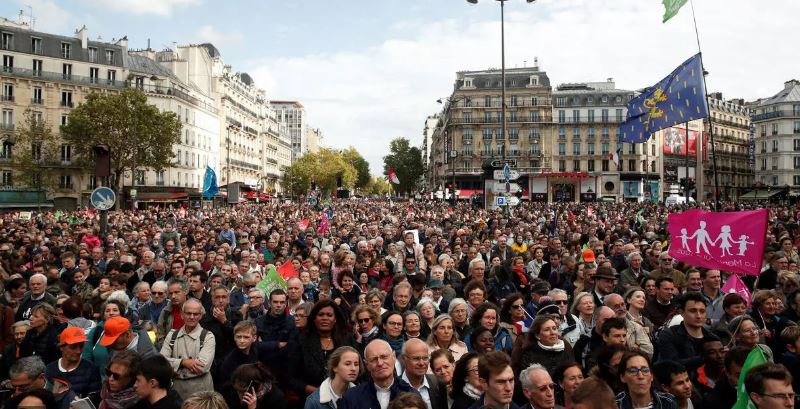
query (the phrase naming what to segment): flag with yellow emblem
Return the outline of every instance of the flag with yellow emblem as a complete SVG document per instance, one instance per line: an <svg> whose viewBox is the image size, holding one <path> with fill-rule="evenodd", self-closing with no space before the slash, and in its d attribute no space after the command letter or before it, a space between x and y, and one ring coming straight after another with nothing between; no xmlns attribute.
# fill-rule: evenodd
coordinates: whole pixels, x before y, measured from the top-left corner
<svg viewBox="0 0 800 409"><path fill-rule="evenodd" d="M708 117L708 108L705 94L701 54L698 53L675 69L671 74L652 87L648 88L640 95L630 101L627 106L627 119L620 126L621 142L638 143L644 143L654 132L696 119Z"/></svg>

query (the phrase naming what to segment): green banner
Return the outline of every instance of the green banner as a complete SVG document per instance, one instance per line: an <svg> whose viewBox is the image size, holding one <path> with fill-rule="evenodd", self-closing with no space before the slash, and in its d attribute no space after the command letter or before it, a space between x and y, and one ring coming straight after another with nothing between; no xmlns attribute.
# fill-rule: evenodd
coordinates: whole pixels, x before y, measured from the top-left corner
<svg viewBox="0 0 800 409"><path fill-rule="evenodd" d="M744 385L744 379L749 370L755 367L769 362L763 351L758 344L748 355L744 364L739 378L737 390L737 400L732 409L756 409L755 405L751 401Z"/></svg>
<svg viewBox="0 0 800 409"><path fill-rule="evenodd" d="M258 283L257 283L256 287L262 289L267 296L275 289L280 288L286 290L286 282L277 271L274 265L270 265L268 272L264 278Z"/></svg>
<svg viewBox="0 0 800 409"><path fill-rule="evenodd" d="M676 15L682 6L684 6L687 2L687 0L662 0L665 7L665 13L663 19L664 23Z"/></svg>

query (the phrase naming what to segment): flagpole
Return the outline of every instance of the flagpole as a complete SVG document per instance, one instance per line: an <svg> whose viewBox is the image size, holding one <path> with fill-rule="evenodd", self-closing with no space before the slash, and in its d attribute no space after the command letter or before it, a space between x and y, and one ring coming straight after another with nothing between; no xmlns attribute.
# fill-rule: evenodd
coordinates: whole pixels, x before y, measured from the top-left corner
<svg viewBox="0 0 800 409"><path fill-rule="evenodd" d="M693 4L693 0L690 0L690 3L695 31L698 50L700 54L700 63L702 71L701 74L703 82L704 100L707 106L707 117L709 125L708 134L711 142L712 158L712 165L715 189L714 196L714 211L720 211L719 198L719 184L716 157L716 149L714 137L713 127L711 123L711 113L709 108L708 110L708 96L705 75L706 71L704 67L699 37L699 32L697 26L696 18ZM687 131L687 157L688 155L688 129ZM698 202L700 197L698 193ZM700 136L702 139L702 132Z"/></svg>
<svg viewBox="0 0 800 409"><path fill-rule="evenodd" d="M688 205L690 196L689 187L689 122L685 122L685 137L684 141L685 157L684 163L685 167L685 189L686 205ZM698 202L700 201L700 197L698 194Z"/></svg>

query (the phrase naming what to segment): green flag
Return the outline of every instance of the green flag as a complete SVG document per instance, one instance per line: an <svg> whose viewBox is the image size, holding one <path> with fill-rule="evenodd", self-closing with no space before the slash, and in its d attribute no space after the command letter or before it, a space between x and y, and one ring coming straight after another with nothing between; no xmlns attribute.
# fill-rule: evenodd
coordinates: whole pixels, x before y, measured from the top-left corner
<svg viewBox="0 0 800 409"><path fill-rule="evenodd" d="M757 345L748 355L744 364L739 378L737 390L737 400L732 409L756 409L755 406L750 399L747 391L745 390L744 381L746 375L749 370L755 367L769 362L760 345Z"/></svg>
<svg viewBox="0 0 800 409"><path fill-rule="evenodd" d="M270 265L269 271L264 278L258 283L257 283L256 287L262 289L268 296L273 289L279 288L286 289L286 282L277 271L274 265Z"/></svg>
<svg viewBox="0 0 800 409"><path fill-rule="evenodd" d="M55 214L56 220L58 222L60 222L62 217L63 213L61 210L57 210Z"/></svg>
<svg viewBox="0 0 800 409"><path fill-rule="evenodd" d="M665 7L665 13L663 19L664 23L676 15L682 6L686 4L687 0L662 0Z"/></svg>

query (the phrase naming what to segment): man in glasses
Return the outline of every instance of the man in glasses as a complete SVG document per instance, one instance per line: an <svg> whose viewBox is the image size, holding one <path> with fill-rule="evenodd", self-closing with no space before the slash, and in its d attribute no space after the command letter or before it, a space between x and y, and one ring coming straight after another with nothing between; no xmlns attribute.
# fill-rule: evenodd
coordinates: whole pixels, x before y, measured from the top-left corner
<svg viewBox="0 0 800 409"><path fill-rule="evenodd" d="M143 358L154 356L158 353L152 344L148 334L143 330L135 330L131 325L129 319L122 317L112 317L105 321L103 335L100 340L99 344L108 348L108 354L110 358L121 351L128 350L134 351Z"/></svg>
<svg viewBox="0 0 800 409"><path fill-rule="evenodd" d="M622 296L616 293L608 295L605 299L604 304L615 312L615 317L625 321L626 327L626 344L629 349L641 351L650 357L652 357L654 350L652 342L642 326L637 323L628 316L625 302Z"/></svg>
<svg viewBox="0 0 800 409"><path fill-rule="evenodd" d="M143 305L138 311L140 322L150 321L155 323L160 315L162 310L167 306L167 284L163 281L157 281L152 284L150 294L150 300Z"/></svg>
<svg viewBox="0 0 800 409"><path fill-rule="evenodd" d="M395 369L396 357L391 347L386 341L378 339L370 342L365 348L364 355L369 376L367 381L347 390L338 403L338 409L387 409L391 400L397 397L400 393L407 392L418 393L413 387L395 375Z"/></svg>
<svg viewBox="0 0 800 409"><path fill-rule="evenodd" d="M402 359L404 370L401 379L405 381L419 392L429 409L447 409L448 405L447 398L447 389L445 384L437 379L434 375L428 373L430 356L429 355L429 347L425 342L419 339L410 339L403 345L402 352Z"/></svg>
<svg viewBox="0 0 800 409"><path fill-rule="evenodd" d="M10 388L13 390L12 397L4 403L5 407L17 407L20 401L20 396L25 393L35 389L43 389L45 385L45 366L40 356L31 356L18 359L11 367L9 371L10 383Z"/></svg>
<svg viewBox="0 0 800 409"><path fill-rule="evenodd" d="M671 278L678 292L681 293L687 287L686 277L682 272L673 268L674 258L666 251L659 254L659 266L650 272L648 276L657 280L662 277L666 277Z"/></svg>
<svg viewBox="0 0 800 409"><path fill-rule="evenodd" d="M796 399L791 380L791 376L786 368L782 364L769 363L758 366L748 371L744 380L745 388L749 395L750 399L756 408L763 409L794 408Z"/></svg>
<svg viewBox="0 0 800 409"><path fill-rule="evenodd" d="M530 409L553 409L557 407L555 400L556 385L547 370L541 364L533 364L520 372L519 378L524 395L530 404Z"/></svg>
<svg viewBox="0 0 800 409"><path fill-rule="evenodd" d="M214 334L200 326L199 323L205 314L205 309L199 300L193 298L187 300L182 304L181 313L184 325L181 329L172 329L167 336L161 348L161 354L167 358L175 372L174 388L184 400L197 391L206 391L213 390L213 381L210 372L215 357L216 341Z"/></svg>
<svg viewBox="0 0 800 409"><path fill-rule="evenodd" d="M80 396L85 397L90 393L99 391L101 386L101 381L99 372L97 367L90 361L81 359L81 355L84 345L87 339L83 329L78 327L67 327L60 334L58 347L61 352L61 358L48 364L45 369L45 377L49 379L54 378L62 379L68 381L73 392Z"/></svg>

